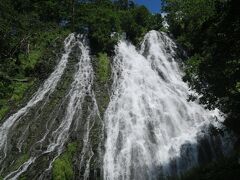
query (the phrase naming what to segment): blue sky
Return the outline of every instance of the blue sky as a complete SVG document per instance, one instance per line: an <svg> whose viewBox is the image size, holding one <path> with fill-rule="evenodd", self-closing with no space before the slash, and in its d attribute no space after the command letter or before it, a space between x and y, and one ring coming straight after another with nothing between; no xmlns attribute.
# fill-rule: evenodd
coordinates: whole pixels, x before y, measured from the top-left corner
<svg viewBox="0 0 240 180"><path fill-rule="evenodd" d="M136 3L141 5L145 5L150 11L154 13L158 13L160 12L161 0L135 0Z"/></svg>

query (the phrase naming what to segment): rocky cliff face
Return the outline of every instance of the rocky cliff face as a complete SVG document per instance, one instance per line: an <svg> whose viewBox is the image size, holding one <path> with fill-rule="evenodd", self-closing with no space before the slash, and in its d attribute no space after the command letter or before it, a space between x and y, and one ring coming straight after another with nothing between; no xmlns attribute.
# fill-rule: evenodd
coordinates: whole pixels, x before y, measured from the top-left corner
<svg viewBox="0 0 240 180"><path fill-rule="evenodd" d="M187 100L191 93L187 84L182 81L183 74L177 52L175 43L164 33L152 31L146 35L139 51L127 41L123 40L116 46L115 56L111 59L103 54L96 56L90 56L90 50L86 37L82 35L71 34L64 40L64 49L53 71L36 91L20 109L5 119L0 126L0 174L6 179L139 179L152 179L165 178L172 175L177 175L194 166L222 156L232 148L231 136L219 122L223 118L218 111L207 111L197 101L191 102ZM211 129L216 129L222 133L213 134ZM112 66L112 78L110 70Z"/></svg>

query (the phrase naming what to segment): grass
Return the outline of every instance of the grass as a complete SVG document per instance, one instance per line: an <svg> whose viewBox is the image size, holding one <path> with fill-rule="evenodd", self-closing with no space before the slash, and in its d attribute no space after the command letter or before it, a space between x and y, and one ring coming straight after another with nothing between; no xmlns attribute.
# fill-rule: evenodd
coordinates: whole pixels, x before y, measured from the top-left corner
<svg viewBox="0 0 240 180"><path fill-rule="evenodd" d="M99 53L97 59L98 57L97 70L97 79L102 83L106 83L108 80L110 76L110 65L109 58L106 53Z"/></svg>
<svg viewBox="0 0 240 180"><path fill-rule="evenodd" d="M9 85L9 87L11 90L11 91L5 99L1 99L0 102L0 122L3 119L6 114L10 109L10 106L9 101L13 102L11 104L17 105L15 104L17 104L23 99L24 95L29 88L33 85L34 81L33 80L31 81L25 82L21 82L13 81L12 84Z"/></svg>
<svg viewBox="0 0 240 180"><path fill-rule="evenodd" d="M20 101L23 97L26 91L27 90L33 85L33 81L29 81L31 82L14 82L11 86L13 90L13 91L12 95L11 100L16 102Z"/></svg>
<svg viewBox="0 0 240 180"><path fill-rule="evenodd" d="M65 152L54 161L53 166L53 180L70 180L74 178L74 173L72 163L73 156L74 156L77 150L77 143L69 143Z"/></svg>
<svg viewBox="0 0 240 180"><path fill-rule="evenodd" d="M36 64L39 60L42 55L42 50L40 49L34 49L36 50L32 50L28 55L23 55L21 56L21 60L23 68L24 69L28 69L26 68L32 69L34 68Z"/></svg>

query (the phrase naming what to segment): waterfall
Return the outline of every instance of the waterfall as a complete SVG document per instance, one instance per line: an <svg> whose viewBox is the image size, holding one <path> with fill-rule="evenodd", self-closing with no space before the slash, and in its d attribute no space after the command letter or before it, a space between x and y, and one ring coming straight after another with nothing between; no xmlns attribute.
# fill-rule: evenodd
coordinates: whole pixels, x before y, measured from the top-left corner
<svg viewBox="0 0 240 180"><path fill-rule="evenodd" d="M63 153L65 145L67 143L72 132L79 132L78 129L80 129L82 133L81 141L83 141L80 162L81 169L84 173L84 179L88 179L90 171L89 169L92 158L94 154L90 140L90 133L95 123L96 119L101 119L99 113L97 104L92 86L93 84L94 75L86 39L83 35L79 35L71 34L65 41L65 52L61 60L55 70L45 82L43 85L25 107L12 116L2 125L1 130L6 132L6 124L11 122L11 126L26 114L28 113L28 110L38 102L44 99L45 94L53 93L57 85L60 80L64 70L67 65L69 55L73 50L78 62L75 66L76 70L73 76L73 81L67 91L65 96L61 97L60 108L57 106L57 112L53 114L53 118L51 118L46 122L46 127L45 132L37 142L34 142L30 149L30 158L22 164L18 169L9 173L4 179L17 179L31 167L37 165L39 160L45 156L49 156L47 166L43 169L39 169L40 173L38 179L44 179L49 178L48 174L52 167L53 162ZM87 120L83 119L83 108L89 103L87 106L88 115ZM1 137L2 146L7 140L7 134ZM42 105L47 107L47 102ZM51 96L48 101L52 102ZM41 112L36 118L39 119ZM8 131L11 127L8 124ZM59 122L56 122L57 118ZM31 124L27 125L31 127Z"/></svg>
<svg viewBox="0 0 240 180"><path fill-rule="evenodd" d="M232 136L222 124L224 117L219 110L206 110L197 100L189 101L189 95L193 94L199 97L182 79L184 75L181 62L176 52L177 46L166 34L155 31L151 31L146 34L139 50L129 42L125 40L121 40L116 47L112 63L112 84L110 101L102 119L101 115L104 108L98 104L109 102L106 97L100 91L108 91L107 84L99 85L97 78L95 79L93 66L95 59L91 57L87 39L84 35L71 34L64 40L64 51L52 74L47 78L25 106L9 117L0 126L0 179L4 176L4 180L25 178L30 179L53 179L55 163L60 162L60 167L56 170L69 171L76 179L135 180L152 180L163 179L183 173L190 168L228 154L232 147ZM74 144L74 151L69 158L68 146Z"/></svg>
<svg viewBox="0 0 240 180"><path fill-rule="evenodd" d="M116 48L112 67L113 75L113 83L111 99L105 114L105 126L106 136L104 162L104 179L109 180L118 180L137 179L139 180L164 178L171 175L178 174L187 169L199 163L201 154L208 155L200 152L198 144L205 139L210 148L210 153L214 154L217 147L224 150L225 144L224 138L219 136L211 137L209 128L213 126L218 129L223 128L220 122L224 119L218 110L209 111L205 109L196 101L188 101L188 96L195 92L190 91L188 85L182 80L183 74L175 52L176 46L172 40L164 33L160 33L156 31L151 31L146 34L139 52L135 47L125 40L120 41Z"/></svg>
<svg viewBox="0 0 240 180"><path fill-rule="evenodd" d="M48 96L52 93L53 93L66 67L68 60L68 58L74 44L75 39L74 38L74 34L71 34L65 39L64 44L64 49L65 51L61 59L56 67L54 71L44 83L33 96L26 106L24 107L4 121L4 122L0 127L0 152L3 152L4 156L0 155L0 162L5 155L6 157L7 146L7 142L8 134L12 127L21 120L21 118L27 114L29 110L33 107L38 103L43 100L46 95L48 95Z"/></svg>

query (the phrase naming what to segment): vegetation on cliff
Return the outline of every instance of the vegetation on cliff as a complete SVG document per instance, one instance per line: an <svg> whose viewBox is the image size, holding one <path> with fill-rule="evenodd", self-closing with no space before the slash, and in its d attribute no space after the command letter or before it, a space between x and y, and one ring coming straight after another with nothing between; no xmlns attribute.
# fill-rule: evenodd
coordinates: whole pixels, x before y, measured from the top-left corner
<svg viewBox="0 0 240 180"><path fill-rule="evenodd" d="M47 78L52 71L57 61L63 40L70 32L74 32L87 34L93 59L92 61L96 74L94 81L94 90L96 90L96 98L100 103L99 110L102 117L109 102L108 84L110 86L111 66L110 68L111 58L113 54L114 46L122 36L126 35L126 38L137 44L145 33L151 29L158 30L162 28L162 18L160 14L152 14L143 6L138 6L131 1L120 0L116 1L104 0L79 1L75 0L65 0L61 1L55 0L40 1L4 0L0 2L0 121L13 111L19 108L20 103L25 103L43 80ZM52 173L51 175L53 179L73 179L76 171L74 163L78 144L73 143L68 143L63 152L53 163ZM50 98L54 99L48 105L48 107L41 118L46 121L50 113L49 111L55 111L52 107L58 103L64 95L65 89L69 84L74 66L70 65L71 70L67 69L66 74L59 84L56 93ZM99 135L102 128L99 120L92 128L94 132L92 139L94 146L94 151L98 148L99 142ZM9 167L15 170L20 164L27 160L28 156L24 155L19 157L15 164ZM35 122L29 130L30 135L34 130L37 126L39 131L43 129ZM45 165L46 159L43 158L38 160L43 167ZM26 144L26 148L36 136L31 136ZM97 160L90 166L98 166ZM28 178L27 174L22 174L21 178ZM20 131L19 128L14 131Z"/></svg>
<svg viewBox="0 0 240 180"><path fill-rule="evenodd" d="M99 90L96 96L102 103L99 109L102 115L107 106L109 99L106 85L109 81L111 72L110 65L114 46L124 32L127 39L131 40L134 44L138 44L144 34L151 29L162 30L162 18L160 14L152 14L143 6L139 6L128 0L113 1L109 0L64 0L60 1L56 0L36 1L24 0L0 0L0 122L11 109L15 109L21 101L29 88L45 79L52 71L55 64L56 48L55 44L59 44L69 32L75 32L88 34L92 54L96 56L93 64L96 71L95 88ZM187 51L188 57L185 68L186 73L184 80L189 82L191 87L203 95L199 100L209 108L219 107L227 116L226 125L240 134L240 78L240 24L239 7L236 0L164 0L164 9L169 25L169 30L173 35L180 46ZM232 158L226 159L196 168L184 175L181 179L223 179L230 176L234 179L239 178L239 163L236 159L240 156L235 154ZM53 162L53 179L73 179L74 175L73 159L78 145L70 142L64 152ZM27 159L28 155L24 154L12 166L14 170Z"/></svg>
<svg viewBox="0 0 240 180"><path fill-rule="evenodd" d="M240 105L240 40L240 23L239 8L237 0L229 0L225 1L221 0L164 0L164 9L167 14L167 19L170 26L169 29L176 39L179 44L187 51L189 57L186 63L186 75L184 79L189 82L192 87L203 95L200 99L202 103L207 105L208 108L213 108L217 107L227 114L226 126L227 125L239 133L240 131L240 113L239 109Z"/></svg>
<svg viewBox="0 0 240 180"><path fill-rule="evenodd" d="M69 180L74 179L74 172L72 164L74 155L76 153L77 149L77 143L69 143L66 149L66 151L53 162L53 180Z"/></svg>
<svg viewBox="0 0 240 180"><path fill-rule="evenodd" d="M167 14L166 18L169 24L169 30L176 39L177 43L187 52L188 57L185 63L185 70L186 74L184 80L189 82L192 88L201 94L200 102L204 104L210 109L217 107L228 116L224 123L237 133L240 133L240 51L240 23L239 8L237 0L164 0L163 8ZM191 170L182 176L180 179L195 179L199 180L226 179L230 177L235 180L239 179L240 171L239 156L240 148L238 141L235 147L236 153L230 157L224 158L220 160L205 164Z"/></svg>
<svg viewBox="0 0 240 180"><path fill-rule="evenodd" d="M126 37L135 43L138 43L140 38L150 29L160 30L162 19L160 14L153 15L143 6L138 6L131 1L125 0L112 1L108 0L96 0L86 1L66 0L60 1L54 0L40 1L2 0L0 3L0 120L4 117L8 111L17 105L23 98L26 91L40 80L45 79L52 70L55 61L48 55L54 52L54 48L50 48L55 41L62 40L69 32L73 31L88 34L92 53L101 55L99 59L100 63L97 63L100 67L99 75L101 76L101 81L105 79L109 70L104 67L106 62L102 55L106 53L111 56L115 45L119 38L119 34L126 33Z"/></svg>

